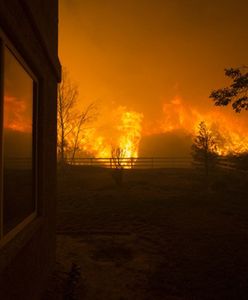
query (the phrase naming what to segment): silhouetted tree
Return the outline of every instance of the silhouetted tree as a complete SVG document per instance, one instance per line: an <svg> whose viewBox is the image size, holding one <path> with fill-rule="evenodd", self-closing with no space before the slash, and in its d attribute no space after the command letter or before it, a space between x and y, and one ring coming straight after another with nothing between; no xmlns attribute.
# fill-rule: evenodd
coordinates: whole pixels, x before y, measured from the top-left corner
<svg viewBox="0 0 248 300"><path fill-rule="evenodd" d="M116 169L122 169L123 167L123 159L125 156L125 152L122 148L118 147L113 147L111 151L111 159Z"/></svg>
<svg viewBox="0 0 248 300"><path fill-rule="evenodd" d="M82 134L84 125L89 122L94 120L97 114L97 106L95 102L90 104L87 108L80 111L76 107L78 103L79 98L78 87L75 83L71 82L69 75L66 69L63 68L62 73L62 80L58 88L58 113L57 117L58 121L57 137L58 141L57 145L58 151L58 156L60 163L64 164L70 152L71 160L74 160L76 153L79 149L79 141L83 138Z"/></svg>
<svg viewBox="0 0 248 300"><path fill-rule="evenodd" d="M217 142L214 133L208 128L207 127L206 123L202 121L199 125L198 128L198 134L195 136L192 147L192 156L195 161L204 165L206 176L207 174L208 176L210 167L214 166L216 164L218 156L217 152Z"/></svg>
<svg viewBox="0 0 248 300"><path fill-rule="evenodd" d="M80 148L79 141L83 138L83 134L84 125L87 123L91 122L96 118L97 114L97 104L94 102L87 106L85 110L80 113L78 113L76 117L75 128L73 131L73 136L72 151L71 160L73 161L75 157L76 153Z"/></svg>
<svg viewBox="0 0 248 300"><path fill-rule="evenodd" d="M67 70L63 68L62 71L62 78L61 82L58 87L58 112L57 119L58 123L57 134L57 144L59 160L62 164L65 163L65 153L68 146L68 137L72 131L74 127L73 123L75 122L76 116L75 109L75 105L78 99L78 88L76 84L72 83L69 77Z"/></svg>
<svg viewBox="0 0 248 300"><path fill-rule="evenodd" d="M231 103L233 108L236 112L240 112L243 110L248 110L248 73L247 71L248 67L241 68L235 68L225 69L225 75L230 78L232 82L229 87L226 87L222 89L215 90L210 94L210 98L212 98L217 106L225 106Z"/></svg>
<svg viewBox="0 0 248 300"><path fill-rule="evenodd" d="M119 147L113 147L111 153L111 160L115 167L112 173L113 178L117 185L122 185L123 179L123 170L124 166L123 162L123 158L125 158L125 150Z"/></svg>

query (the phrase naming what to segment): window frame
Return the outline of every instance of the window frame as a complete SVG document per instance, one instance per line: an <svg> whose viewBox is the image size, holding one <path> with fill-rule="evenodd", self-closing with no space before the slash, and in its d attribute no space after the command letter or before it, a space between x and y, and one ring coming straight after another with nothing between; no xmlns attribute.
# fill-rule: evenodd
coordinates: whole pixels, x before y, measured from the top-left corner
<svg viewBox="0 0 248 300"><path fill-rule="evenodd" d="M10 241L28 225L36 219L37 219L39 210L38 203L38 90L39 92L38 83L38 79L31 70L28 64L20 54L4 33L0 27L0 248ZM3 232L3 165L4 161L3 156L3 150L4 146L3 142L4 132L3 124L4 116L4 55L5 49L8 49L13 56L21 66L25 72L29 75L33 82L32 124L32 168L33 184L32 188L33 192L33 197L35 208L33 212L25 218L13 228L5 234Z"/></svg>

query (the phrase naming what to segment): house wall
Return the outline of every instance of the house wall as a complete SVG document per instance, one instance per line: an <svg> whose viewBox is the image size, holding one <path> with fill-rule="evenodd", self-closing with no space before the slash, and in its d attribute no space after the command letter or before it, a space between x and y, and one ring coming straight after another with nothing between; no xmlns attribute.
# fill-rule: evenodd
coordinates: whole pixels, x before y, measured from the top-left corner
<svg viewBox="0 0 248 300"><path fill-rule="evenodd" d="M31 300L40 299L41 292L55 261L55 232L56 186L56 113L57 83L60 78L60 64L58 58L58 0L9 0L0 2L0 27L31 69L38 79L39 88L38 107L39 111L38 126L38 134L39 138L38 147L39 156L38 161L38 216L35 221L28 225L10 241L0 248L0 299Z"/></svg>

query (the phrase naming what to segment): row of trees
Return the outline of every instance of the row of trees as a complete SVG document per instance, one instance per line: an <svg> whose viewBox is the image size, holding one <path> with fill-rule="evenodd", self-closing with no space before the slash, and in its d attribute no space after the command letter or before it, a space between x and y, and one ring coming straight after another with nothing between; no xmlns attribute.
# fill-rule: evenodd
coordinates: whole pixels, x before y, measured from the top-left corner
<svg viewBox="0 0 248 300"><path fill-rule="evenodd" d="M243 67L241 68L235 68L225 69L225 74L231 81L230 85L224 88L215 90L210 94L210 98L212 98L216 106L226 106L231 104L233 109L236 113L240 113L243 110L248 110L248 76L247 67ZM215 165L218 161L219 156L217 152L218 139L214 133L208 128L205 122L201 122L199 125L198 133L195 138L192 147L192 155L194 160L198 162L203 164L205 169L206 175L208 175L210 167ZM248 157L248 153L244 153L238 157L232 157L236 164L240 164L241 161L243 164L247 165Z"/></svg>
<svg viewBox="0 0 248 300"><path fill-rule="evenodd" d="M61 82L58 89L58 155L58 159L61 164L63 164L69 159L73 161L79 148L79 143L84 137L84 133L85 125L94 120L97 116L97 106L95 102L84 109L81 109L79 105L79 97L78 86L71 82L67 71L63 69ZM210 96L217 106L225 106L231 104L235 112L239 113L243 110L248 110L248 76L247 67L244 67L235 69L231 68L225 70L225 75L231 80L231 84L227 87L213 91ZM195 161L203 163L205 167L206 174L208 174L210 167L216 163L218 159L217 148L218 141L215 134L208 128L205 122L201 122L199 125L199 129L192 146L192 155ZM112 149L112 158L117 169L122 168L121 159L124 155L123 149L118 148Z"/></svg>

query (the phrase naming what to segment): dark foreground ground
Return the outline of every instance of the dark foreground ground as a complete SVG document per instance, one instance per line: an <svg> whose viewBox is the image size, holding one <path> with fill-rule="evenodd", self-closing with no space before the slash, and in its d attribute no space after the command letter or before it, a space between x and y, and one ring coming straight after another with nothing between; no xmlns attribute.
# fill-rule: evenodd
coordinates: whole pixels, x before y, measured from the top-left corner
<svg viewBox="0 0 248 300"><path fill-rule="evenodd" d="M211 175L208 181L196 170L175 170L125 171L123 185L116 186L110 171L105 169L74 167L59 173L58 186L57 247L57 266L45 295L45 300L58 299L116 300L191 299L233 299L237 300L248 299L248 176L244 174L218 173Z"/></svg>

